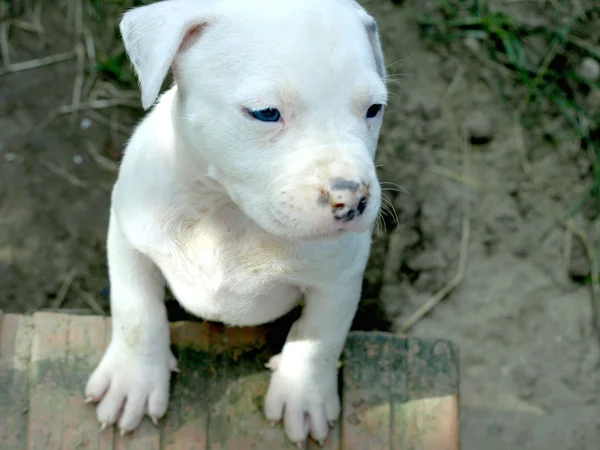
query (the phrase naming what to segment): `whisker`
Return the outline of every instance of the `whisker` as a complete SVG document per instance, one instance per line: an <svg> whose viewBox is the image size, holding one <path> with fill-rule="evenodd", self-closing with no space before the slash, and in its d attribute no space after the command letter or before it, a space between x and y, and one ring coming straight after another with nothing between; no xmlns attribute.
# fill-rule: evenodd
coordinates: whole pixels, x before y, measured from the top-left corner
<svg viewBox="0 0 600 450"><path fill-rule="evenodd" d="M384 192L394 192L403 193L407 193L407 191L402 189L392 188L381 188L381 191Z"/></svg>
<svg viewBox="0 0 600 450"><path fill-rule="evenodd" d="M380 184L383 188L383 186L388 186L388 185L396 189L397 189L398 192L402 192L408 194L409 194L408 190L400 185L392 182L390 182L382 181L384 182L380 182ZM392 188L384 188L387 190L392 190Z"/></svg>
<svg viewBox="0 0 600 450"><path fill-rule="evenodd" d="M378 233L382 232L381 233L385 232L385 224L384 220L382 217L381 209L376 217L375 226L375 232Z"/></svg>
<svg viewBox="0 0 600 450"><path fill-rule="evenodd" d="M395 209L392 200L384 194L382 194L382 204L386 204L386 206L390 208L390 212L392 217L395 221L395 222L399 227L399 218Z"/></svg>
<svg viewBox="0 0 600 450"><path fill-rule="evenodd" d="M387 68L391 67L401 62L407 61L408 59L412 58L413 54L414 53L412 53L407 56L407 57L399 59L393 62L386 65L386 69Z"/></svg>
<svg viewBox="0 0 600 450"><path fill-rule="evenodd" d="M388 205L384 204L382 204L382 208L381 208L384 213L389 216L393 218L394 218L392 211Z"/></svg>
<svg viewBox="0 0 600 450"><path fill-rule="evenodd" d="M388 74L386 78L388 80L394 79L397 78L406 78L412 76L411 74L405 73L400 73L396 74Z"/></svg>

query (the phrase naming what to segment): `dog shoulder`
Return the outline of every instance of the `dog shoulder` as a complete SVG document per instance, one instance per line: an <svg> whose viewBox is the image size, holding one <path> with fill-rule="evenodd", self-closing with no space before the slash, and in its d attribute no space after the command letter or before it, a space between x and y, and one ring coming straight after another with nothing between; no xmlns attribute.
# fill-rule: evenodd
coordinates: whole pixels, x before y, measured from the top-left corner
<svg viewBox="0 0 600 450"><path fill-rule="evenodd" d="M175 210L177 204L174 200L176 185L174 170L175 139L170 113L172 92L167 92L155 106L138 125L134 131L126 147L117 180L113 189L111 206L125 235L136 244L144 247L156 245L164 240L164 233L160 224L173 220L177 215Z"/></svg>

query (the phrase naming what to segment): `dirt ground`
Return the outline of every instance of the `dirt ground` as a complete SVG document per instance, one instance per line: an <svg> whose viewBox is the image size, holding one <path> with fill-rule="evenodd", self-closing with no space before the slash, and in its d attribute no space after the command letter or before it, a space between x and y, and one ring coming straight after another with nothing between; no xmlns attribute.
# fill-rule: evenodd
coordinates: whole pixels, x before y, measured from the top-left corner
<svg viewBox="0 0 600 450"><path fill-rule="evenodd" d="M431 2L364 1L379 22L390 73L392 98L386 116L378 156L381 180L402 185L410 194L386 191L397 212L399 225L387 216L388 232L378 232L365 282L364 301L354 327L399 331L414 312L460 272L461 241L466 270L455 290L409 330L411 334L446 337L458 343L461 353L462 439L464 449L598 449L600 444L600 350L589 286L573 282L590 274L584 247L574 235L554 220L572 208L589 188L589 160L583 151L574 151L576 140L560 117L541 114L531 129L521 129L500 99L488 65L481 63L481 48L467 41L439 47L424 40L413 14L426 12ZM0 310L28 313L42 309L108 312L108 287L104 249L113 167L138 112L126 107L85 110L48 119L61 105L70 105L78 71L76 59L0 76ZM44 36L16 27L11 28L9 54L13 63L63 52L73 48L73 38L64 31L63 16L50 10L44 16ZM483 145L465 145L459 131L474 120L489 124ZM588 205L572 220L593 236L598 232L595 207ZM533 2L539 7L522 10L528 14L544 14L545 2ZM117 120L119 127L106 127L106 119ZM591 98L600 103L600 94L592 91Z"/></svg>

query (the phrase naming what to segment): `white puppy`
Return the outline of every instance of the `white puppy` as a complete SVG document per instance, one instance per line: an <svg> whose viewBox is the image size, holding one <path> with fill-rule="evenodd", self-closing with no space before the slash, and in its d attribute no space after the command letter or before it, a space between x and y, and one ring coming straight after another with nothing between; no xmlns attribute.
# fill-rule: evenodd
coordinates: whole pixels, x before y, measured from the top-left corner
<svg viewBox="0 0 600 450"><path fill-rule="evenodd" d="M353 0L168 0L130 10L123 16L120 28L125 45L140 81L144 109L152 107L170 67L176 80L134 132L127 148L113 193L108 236L108 256L113 326L110 345L86 386L88 401L99 401L96 414L103 427L117 422L122 432L135 429L146 413L156 422L167 410L170 372L177 367L169 345L169 328L163 296L166 282L184 309L202 318L240 326L267 323L289 312L304 296L304 308L276 360L265 402L266 418L272 421L283 419L288 438L298 443L309 436L322 441L341 411L337 390L337 363L359 302L363 274L370 250L372 226L379 211L381 191L373 162L387 96L384 62L374 20Z"/></svg>

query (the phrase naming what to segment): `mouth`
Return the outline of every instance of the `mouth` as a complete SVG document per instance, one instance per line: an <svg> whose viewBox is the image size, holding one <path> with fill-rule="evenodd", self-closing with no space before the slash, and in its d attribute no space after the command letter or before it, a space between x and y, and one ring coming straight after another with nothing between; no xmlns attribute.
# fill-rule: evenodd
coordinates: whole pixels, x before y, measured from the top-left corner
<svg viewBox="0 0 600 450"><path fill-rule="evenodd" d="M349 232L349 229L340 228L332 231L319 234L314 237L317 239L325 239L338 237Z"/></svg>
<svg viewBox="0 0 600 450"><path fill-rule="evenodd" d="M301 236L295 236L300 239L311 240L315 240L330 239L338 237L347 233L352 230L345 224L338 224L335 228L329 228L319 230L315 230L311 232L305 233ZM284 223L276 214L269 212L268 216L271 222L277 227L283 230L289 230L289 224Z"/></svg>

